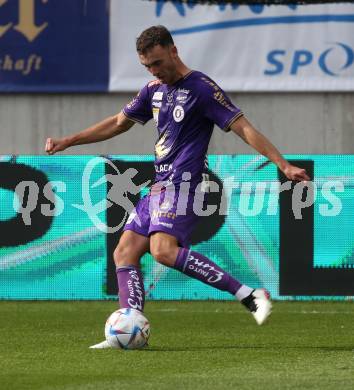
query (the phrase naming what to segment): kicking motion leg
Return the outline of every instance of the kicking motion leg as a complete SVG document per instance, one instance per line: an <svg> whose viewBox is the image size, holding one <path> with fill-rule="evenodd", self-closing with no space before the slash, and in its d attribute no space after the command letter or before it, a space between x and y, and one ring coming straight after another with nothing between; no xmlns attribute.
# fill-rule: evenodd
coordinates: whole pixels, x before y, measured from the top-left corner
<svg viewBox="0 0 354 390"><path fill-rule="evenodd" d="M150 244L151 252L157 261L167 266L172 267L189 276L199 280L204 283L223 291L226 291L235 296L253 315L256 321L259 325L263 324L271 312L271 306L269 293L263 289L253 289L241 283L205 256L185 248L178 247L176 238L166 233L159 232L152 234Z"/></svg>

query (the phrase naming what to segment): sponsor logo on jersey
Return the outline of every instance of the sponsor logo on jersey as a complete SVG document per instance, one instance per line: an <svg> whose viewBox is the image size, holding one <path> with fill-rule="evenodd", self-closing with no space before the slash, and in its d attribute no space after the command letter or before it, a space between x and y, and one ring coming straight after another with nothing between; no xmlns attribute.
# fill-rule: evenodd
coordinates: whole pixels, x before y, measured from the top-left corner
<svg viewBox="0 0 354 390"><path fill-rule="evenodd" d="M179 88L177 91L177 93L182 93L188 95L190 92L191 91L183 88Z"/></svg>
<svg viewBox="0 0 354 390"><path fill-rule="evenodd" d="M153 100L159 100L161 101L163 97L163 92L159 91L156 91L153 96Z"/></svg>
<svg viewBox="0 0 354 390"><path fill-rule="evenodd" d="M175 212L166 212L159 210L153 210L152 214L152 218L154 219L163 218L172 219L172 220L176 219L177 216Z"/></svg>
<svg viewBox="0 0 354 390"><path fill-rule="evenodd" d="M174 108L173 113L173 117L176 123L181 122L184 118L184 110L182 106L178 105Z"/></svg>
<svg viewBox="0 0 354 390"><path fill-rule="evenodd" d="M203 81L212 87L215 91L219 91L220 89L216 83L215 83L211 80L205 77L201 77L202 82Z"/></svg>
<svg viewBox="0 0 354 390"><path fill-rule="evenodd" d="M176 100L181 102L182 103L186 102L184 101L187 100L188 97L185 95L180 95L178 96L177 96Z"/></svg>
<svg viewBox="0 0 354 390"><path fill-rule="evenodd" d="M169 223L161 222L159 222L159 225L161 225L171 229L173 228L173 224Z"/></svg>
<svg viewBox="0 0 354 390"><path fill-rule="evenodd" d="M227 108L229 110L233 112L237 112L236 111L235 107L231 105L229 101L222 92L222 91L218 90L220 91L215 92L214 95L213 94L215 100L223 106Z"/></svg>
<svg viewBox="0 0 354 390"><path fill-rule="evenodd" d="M155 168L156 173L159 173L168 172L172 170L172 164L158 164L160 165L156 165Z"/></svg>
<svg viewBox="0 0 354 390"><path fill-rule="evenodd" d="M166 145L168 138L168 132L164 133L155 145L155 154L158 159L165 157L169 152L171 148L171 146L166 146Z"/></svg>
<svg viewBox="0 0 354 390"><path fill-rule="evenodd" d="M170 209L171 207L171 205L170 201L166 200L168 201L164 201L160 206L160 210L162 211L166 211Z"/></svg>
<svg viewBox="0 0 354 390"><path fill-rule="evenodd" d="M157 126L158 124L159 110L160 112L159 108L155 108L154 106L153 111L153 118L156 124Z"/></svg>

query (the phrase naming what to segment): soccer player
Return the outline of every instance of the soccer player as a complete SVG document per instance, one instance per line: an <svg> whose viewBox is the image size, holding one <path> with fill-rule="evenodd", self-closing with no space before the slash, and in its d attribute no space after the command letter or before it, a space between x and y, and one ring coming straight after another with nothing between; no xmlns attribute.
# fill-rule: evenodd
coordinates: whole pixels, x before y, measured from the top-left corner
<svg viewBox="0 0 354 390"><path fill-rule="evenodd" d="M120 308L132 308L143 311L145 297L143 280L140 268L140 259L146 252L150 252L156 261L223 291L227 291L238 299L252 314L259 325L263 324L271 312L271 304L268 292L263 289L254 289L241 283L207 257L188 249L188 240L198 220L198 216L193 210L193 202L202 204L203 192L200 184L206 168L205 161L208 146L215 123L224 131L231 131L235 133L256 150L277 165L289 180L302 181L310 180L305 170L292 165L286 161L268 139L254 128L239 108L235 106L221 88L206 75L198 71L189 69L181 60L170 32L163 26L152 26L141 33L136 42L136 47L141 64L156 78L143 87L135 98L116 115L108 118L74 135L58 139L48 138L45 149L47 153L52 154L72 146L106 140L127 131L136 123L145 124L152 118L156 122L158 137L155 147L155 165L156 177L149 194L141 199L127 220L124 230L114 254L119 292ZM104 342L92 347L103 348L107 346Z"/></svg>

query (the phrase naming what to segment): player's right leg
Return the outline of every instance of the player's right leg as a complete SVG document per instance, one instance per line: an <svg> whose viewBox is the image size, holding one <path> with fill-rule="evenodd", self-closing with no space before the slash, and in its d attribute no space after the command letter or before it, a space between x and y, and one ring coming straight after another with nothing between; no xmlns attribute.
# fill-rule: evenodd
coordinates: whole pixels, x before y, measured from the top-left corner
<svg viewBox="0 0 354 390"><path fill-rule="evenodd" d="M114 260L116 267L119 301L120 308L131 308L143 311L145 300L145 293L142 274L140 268L140 259L149 249L149 238L132 230L124 231L114 252ZM112 348L108 341L105 340L100 343L90 346L91 349L101 349Z"/></svg>
<svg viewBox="0 0 354 390"><path fill-rule="evenodd" d="M118 286L119 302L120 308L130 308L144 311L145 293L142 274L140 268L140 259L145 253L149 251L149 238L134 231L130 230L124 231L114 252L114 261L116 266L116 270Z"/></svg>

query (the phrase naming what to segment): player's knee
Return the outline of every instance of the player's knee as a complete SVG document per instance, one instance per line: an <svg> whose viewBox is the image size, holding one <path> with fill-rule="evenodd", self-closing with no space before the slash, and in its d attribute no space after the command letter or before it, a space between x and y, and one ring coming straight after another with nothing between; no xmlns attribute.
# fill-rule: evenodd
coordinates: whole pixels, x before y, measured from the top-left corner
<svg viewBox="0 0 354 390"><path fill-rule="evenodd" d="M165 250L159 249L154 249L156 250L152 250L151 253L155 260L161 264L165 265L169 267L171 266L170 264L170 260L168 254Z"/></svg>
<svg viewBox="0 0 354 390"><path fill-rule="evenodd" d="M174 246L168 245L165 244L167 243L162 243L158 242L153 244L150 249L151 253L151 254L155 259L158 262L164 265L172 268L175 262L178 250L178 248Z"/></svg>
<svg viewBox="0 0 354 390"><path fill-rule="evenodd" d="M130 251L128 246L129 245L119 244L115 250L113 254L114 262L116 266L116 267L123 266L131 265L131 259L129 256Z"/></svg>
<svg viewBox="0 0 354 390"><path fill-rule="evenodd" d="M118 245L113 253L113 257L116 267L127 266L139 266L141 257L149 251L149 238L137 234L131 231L125 231L121 237Z"/></svg>

